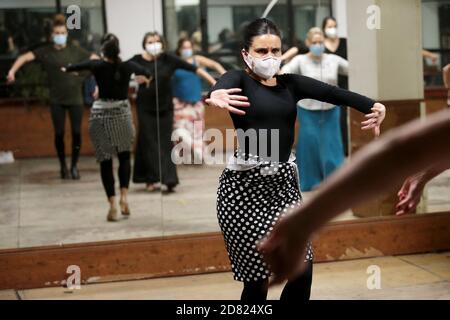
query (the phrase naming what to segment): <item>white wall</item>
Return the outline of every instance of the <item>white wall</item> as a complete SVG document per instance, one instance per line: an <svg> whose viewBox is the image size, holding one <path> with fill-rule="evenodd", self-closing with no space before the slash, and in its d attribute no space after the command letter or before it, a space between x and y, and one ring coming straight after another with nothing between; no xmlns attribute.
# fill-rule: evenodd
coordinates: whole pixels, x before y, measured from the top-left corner
<svg viewBox="0 0 450 320"><path fill-rule="evenodd" d="M162 7L161 0L134 0L130 1L122 0L105 0L105 6L108 32L112 32L119 38L121 47L122 54L121 55L122 59L128 59L137 53L142 52L142 48L141 44L144 33L150 31L157 31L162 33L163 29L162 16Z"/></svg>
<svg viewBox="0 0 450 320"><path fill-rule="evenodd" d="M347 0L332 0L332 15L336 18L338 25L338 33L339 37L346 38L348 34L347 29Z"/></svg>
<svg viewBox="0 0 450 320"><path fill-rule="evenodd" d="M421 51L422 47L421 6L420 0L347 0L348 30L349 34L348 38L349 80L350 89L380 100L423 99L423 72ZM369 5L378 5L381 10L381 30L369 30L366 25L367 17L366 10Z"/></svg>

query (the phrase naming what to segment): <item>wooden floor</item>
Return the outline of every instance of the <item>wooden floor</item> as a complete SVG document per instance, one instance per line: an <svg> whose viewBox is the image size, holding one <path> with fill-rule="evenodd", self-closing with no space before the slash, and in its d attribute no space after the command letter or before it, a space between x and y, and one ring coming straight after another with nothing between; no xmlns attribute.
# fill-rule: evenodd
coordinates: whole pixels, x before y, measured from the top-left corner
<svg viewBox="0 0 450 320"><path fill-rule="evenodd" d="M450 252L392 257L385 257L338 262L320 263L314 265L314 275L312 293L312 298L317 300L338 299L437 299L450 300ZM231 300L240 298L241 283L233 281L231 273L213 273L202 275L178 277L84 285L81 289L71 291L61 287L16 291L12 290L0 291L0 299L149 299L192 299L197 300L218 299ZM368 266L378 266L381 273L381 288L371 290L367 289L367 280L370 275L367 272ZM272 289L269 293L269 299L278 299L282 289L281 285Z"/></svg>

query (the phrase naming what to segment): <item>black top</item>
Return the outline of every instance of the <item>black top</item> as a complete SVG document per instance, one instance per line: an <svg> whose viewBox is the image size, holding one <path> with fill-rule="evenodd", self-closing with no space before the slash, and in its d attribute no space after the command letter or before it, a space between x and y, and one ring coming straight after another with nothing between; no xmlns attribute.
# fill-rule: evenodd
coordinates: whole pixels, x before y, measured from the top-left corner
<svg viewBox="0 0 450 320"><path fill-rule="evenodd" d="M32 51L35 57L36 61L40 62L44 68L48 76L48 80L50 96L50 100L52 104L72 105L83 105L83 99L82 90L84 80L87 74L77 75L79 76L62 72L61 67L80 62L89 59L90 53L79 46L68 45L60 49L56 49L53 44L47 44L37 48Z"/></svg>
<svg viewBox="0 0 450 320"><path fill-rule="evenodd" d="M151 82L148 88L145 84L139 86L136 102L138 107L143 109L156 111L156 82L158 87L158 93L159 109L160 111L173 109L172 96L172 83L171 79L176 69L183 69L194 72L197 72L197 67L189 63L174 55L166 53L162 53L155 62L154 60L150 61L143 58L141 54L136 55L132 58L130 60L144 67L149 70L153 77L157 74L157 78ZM155 70L155 64L156 66L156 73Z"/></svg>
<svg viewBox="0 0 450 320"><path fill-rule="evenodd" d="M338 47L335 52L330 51L326 46L325 48L325 53L329 53L337 55L347 60L347 40L344 38L340 38L339 46ZM338 77L338 86L345 89L348 89L348 77L344 75L339 74Z"/></svg>
<svg viewBox="0 0 450 320"><path fill-rule="evenodd" d="M66 69L69 72L74 71L89 70L94 74L99 90L99 98L106 100L124 100L128 98L128 92L130 77L133 74L151 76L150 71L131 61L121 62L117 64L105 61L106 60L90 60L84 62L67 66Z"/></svg>
<svg viewBox="0 0 450 320"><path fill-rule="evenodd" d="M277 75L277 86L267 86L254 79L243 70L234 70L226 73L218 80L212 91L218 89L241 88L243 95L249 98L250 107L241 107L247 114L241 115L230 113L238 138L240 149L247 154L259 155L263 159L265 155L273 161L280 161L284 162L288 160L294 140L295 126L297 111L297 102L302 99L308 98L330 103L336 105L345 105L350 106L366 114L370 113L375 101L366 97L319 81L308 77L292 74ZM270 152L271 148L270 137L273 129L278 129L279 138L273 141L279 143L279 156ZM255 129L258 142L256 152L254 144L248 142L240 128L248 134L250 129ZM260 135L265 133L259 129L267 129L267 141ZM268 149L262 151L261 146Z"/></svg>

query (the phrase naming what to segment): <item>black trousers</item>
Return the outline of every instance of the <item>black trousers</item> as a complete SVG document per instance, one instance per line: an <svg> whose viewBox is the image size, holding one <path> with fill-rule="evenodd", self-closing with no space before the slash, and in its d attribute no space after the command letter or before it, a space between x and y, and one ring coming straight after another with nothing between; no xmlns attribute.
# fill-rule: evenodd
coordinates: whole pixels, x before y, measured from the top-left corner
<svg viewBox="0 0 450 320"><path fill-rule="evenodd" d="M106 194L108 198L115 196L115 182L113 170L113 159L108 159L110 160L101 161L100 164L102 184L103 184ZM121 189L124 188L128 189L130 180L131 171L130 156L130 152L126 151L118 153L119 164L118 171L118 175Z"/></svg>
<svg viewBox="0 0 450 320"><path fill-rule="evenodd" d="M79 156L81 145L81 128L83 113L83 105L73 105L51 104L51 114L55 136L54 141L59 160L62 166L65 166L65 147L64 140L66 111L69 115L70 123L71 124L72 142L72 149L71 166L76 166Z"/></svg>

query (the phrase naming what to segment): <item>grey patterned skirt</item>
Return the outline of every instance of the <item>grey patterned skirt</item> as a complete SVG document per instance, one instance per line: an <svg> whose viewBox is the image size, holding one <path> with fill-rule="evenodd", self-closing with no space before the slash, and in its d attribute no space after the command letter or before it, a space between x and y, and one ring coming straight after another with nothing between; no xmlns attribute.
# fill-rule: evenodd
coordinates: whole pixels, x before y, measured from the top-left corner
<svg viewBox="0 0 450 320"><path fill-rule="evenodd" d="M219 187L217 193L217 213L220 227L223 234L234 278L238 281L250 282L268 278L271 274L270 267L265 263L261 254L256 248L256 243L270 233L278 219L284 215L288 210L301 203L301 194L299 188L298 174L295 162L282 162L273 166L269 164L259 164L247 170L233 170L228 166L224 170L219 180ZM308 243L306 261L313 261L313 252L311 243Z"/></svg>
<svg viewBox="0 0 450 320"><path fill-rule="evenodd" d="M132 151L133 142L135 134L130 105L128 100L110 101L99 100L94 102L90 115L89 124L89 132L90 138L95 150L95 156L98 162L108 160L118 153L126 151Z"/></svg>

